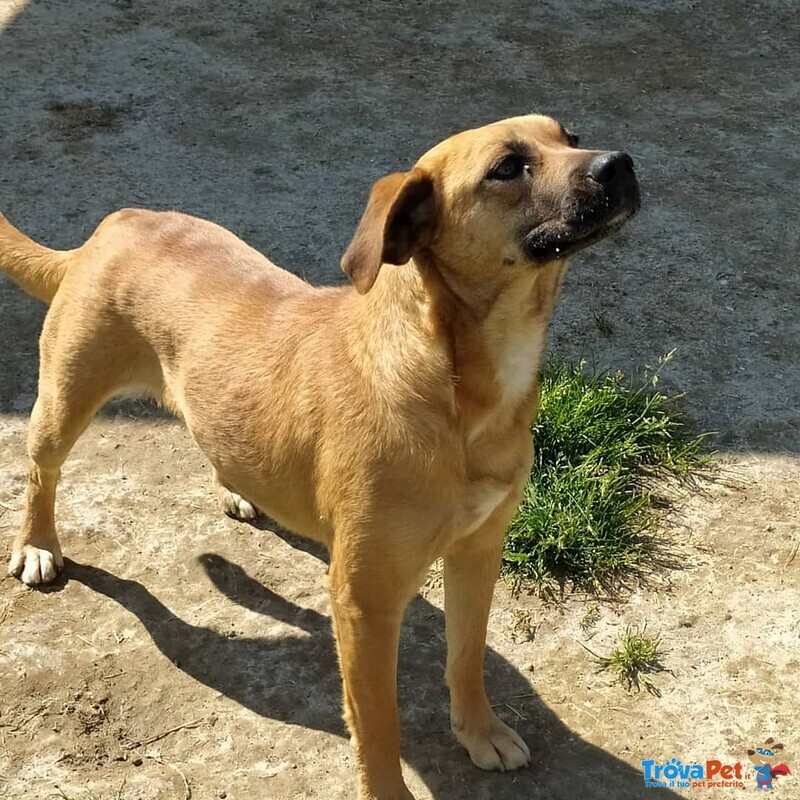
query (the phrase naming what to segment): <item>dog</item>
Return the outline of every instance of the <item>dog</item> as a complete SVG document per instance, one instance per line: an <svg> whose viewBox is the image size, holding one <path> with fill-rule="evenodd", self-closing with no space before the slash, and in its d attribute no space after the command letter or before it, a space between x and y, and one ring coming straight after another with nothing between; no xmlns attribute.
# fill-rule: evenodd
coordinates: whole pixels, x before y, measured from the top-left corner
<svg viewBox="0 0 800 800"><path fill-rule="evenodd" d="M626 153L580 149L577 137L550 117L528 114L460 133L431 148L410 170L378 179L341 263L353 286L317 288L284 271L220 226L178 213L125 209L106 217L85 244L72 251L53 251L33 242L0 216L0 268L33 296L51 304L41 333L39 390L28 429L29 475L22 528L14 542L9 571L30 586L53 581L63 562L53 518L58 471L74 443L106 400L121 393L148 394L183 419L213 466L221 508L244 520L263 512L288 529L326 544L330 554L328 585L344 690L344 710L356 756L360 800L407 800L412 797L402 778L396 688L397 655L401 617L435 559L443 557L452 730L478 768L510 771L530 764L529 749L520 737L494 714L484 688L483 661L488 613L501 562L503 536L520 500L534 458L530 429L538 408L538 375L548 325L570 256L622 226L639 209L639 190L632 160Z"/></svg>

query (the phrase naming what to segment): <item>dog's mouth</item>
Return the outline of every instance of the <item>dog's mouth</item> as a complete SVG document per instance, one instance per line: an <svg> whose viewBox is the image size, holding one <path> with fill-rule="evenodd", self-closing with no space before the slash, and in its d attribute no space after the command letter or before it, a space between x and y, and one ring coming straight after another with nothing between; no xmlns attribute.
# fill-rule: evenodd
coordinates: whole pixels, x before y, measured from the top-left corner
<svg viewBox="0 0 800 800"><path fill-rule="evenodd" d="M525 253L535 263L545 263L566 258L617 231L638 212L640 204L638 187L612 209L607 208L604 202L595 207L555 220L550 220L533 228L524 236L522 246Z"/></svg>

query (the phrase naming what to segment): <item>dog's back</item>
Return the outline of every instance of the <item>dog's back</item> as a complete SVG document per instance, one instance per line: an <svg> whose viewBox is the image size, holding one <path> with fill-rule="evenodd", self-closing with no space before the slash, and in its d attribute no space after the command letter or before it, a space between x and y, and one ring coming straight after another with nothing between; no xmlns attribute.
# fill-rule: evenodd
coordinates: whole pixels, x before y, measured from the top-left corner
<svg viewBox="0 0 800 800"><path fill-rule="evenodd" d="M106 217L85 244L75 250L57 251L34 242L17 229L0 213L0 269L30 294L47 303L52 302L67 273L91 273L94 280L112 281L120 288L124 288L127 269L135 271L137 284L154 268L153 282L160 281L168 297L198 286L196 279L202 277L204 285L199 288L206 293L219 292L218 302L224 301L224 294L258 286L259 293L271 295L276 299L310 288L305 282L275 265L232 233L213 223L177 212L159 212L137 209L123 209Z"/></svg>

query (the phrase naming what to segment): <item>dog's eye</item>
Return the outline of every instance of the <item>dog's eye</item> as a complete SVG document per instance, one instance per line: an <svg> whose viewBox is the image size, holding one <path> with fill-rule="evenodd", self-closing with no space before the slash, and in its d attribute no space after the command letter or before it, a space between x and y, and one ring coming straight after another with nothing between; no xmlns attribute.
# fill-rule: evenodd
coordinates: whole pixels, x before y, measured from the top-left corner
<svg viewBox="0 0 800 800"><path fill-rule="evenodd" d="M504 181L516 179L521 176L526 166L525 160L520 155L511 154L504 157L492 167L486 177L491 180L500 180Z"/></svg>

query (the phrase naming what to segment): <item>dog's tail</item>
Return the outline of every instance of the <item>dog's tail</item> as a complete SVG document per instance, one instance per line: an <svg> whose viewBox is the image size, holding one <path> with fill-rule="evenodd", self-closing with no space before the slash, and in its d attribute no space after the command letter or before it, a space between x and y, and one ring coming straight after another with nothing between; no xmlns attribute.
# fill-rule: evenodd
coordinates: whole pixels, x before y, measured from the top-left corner
<svg viewBox="0 0 800 800"><path fill-rule="evenodd" d="M0 269L27 292L43 302L50 303L54 297L66 272L71 251L57 251L41 246L20 232L0 212Z"/></svg>

